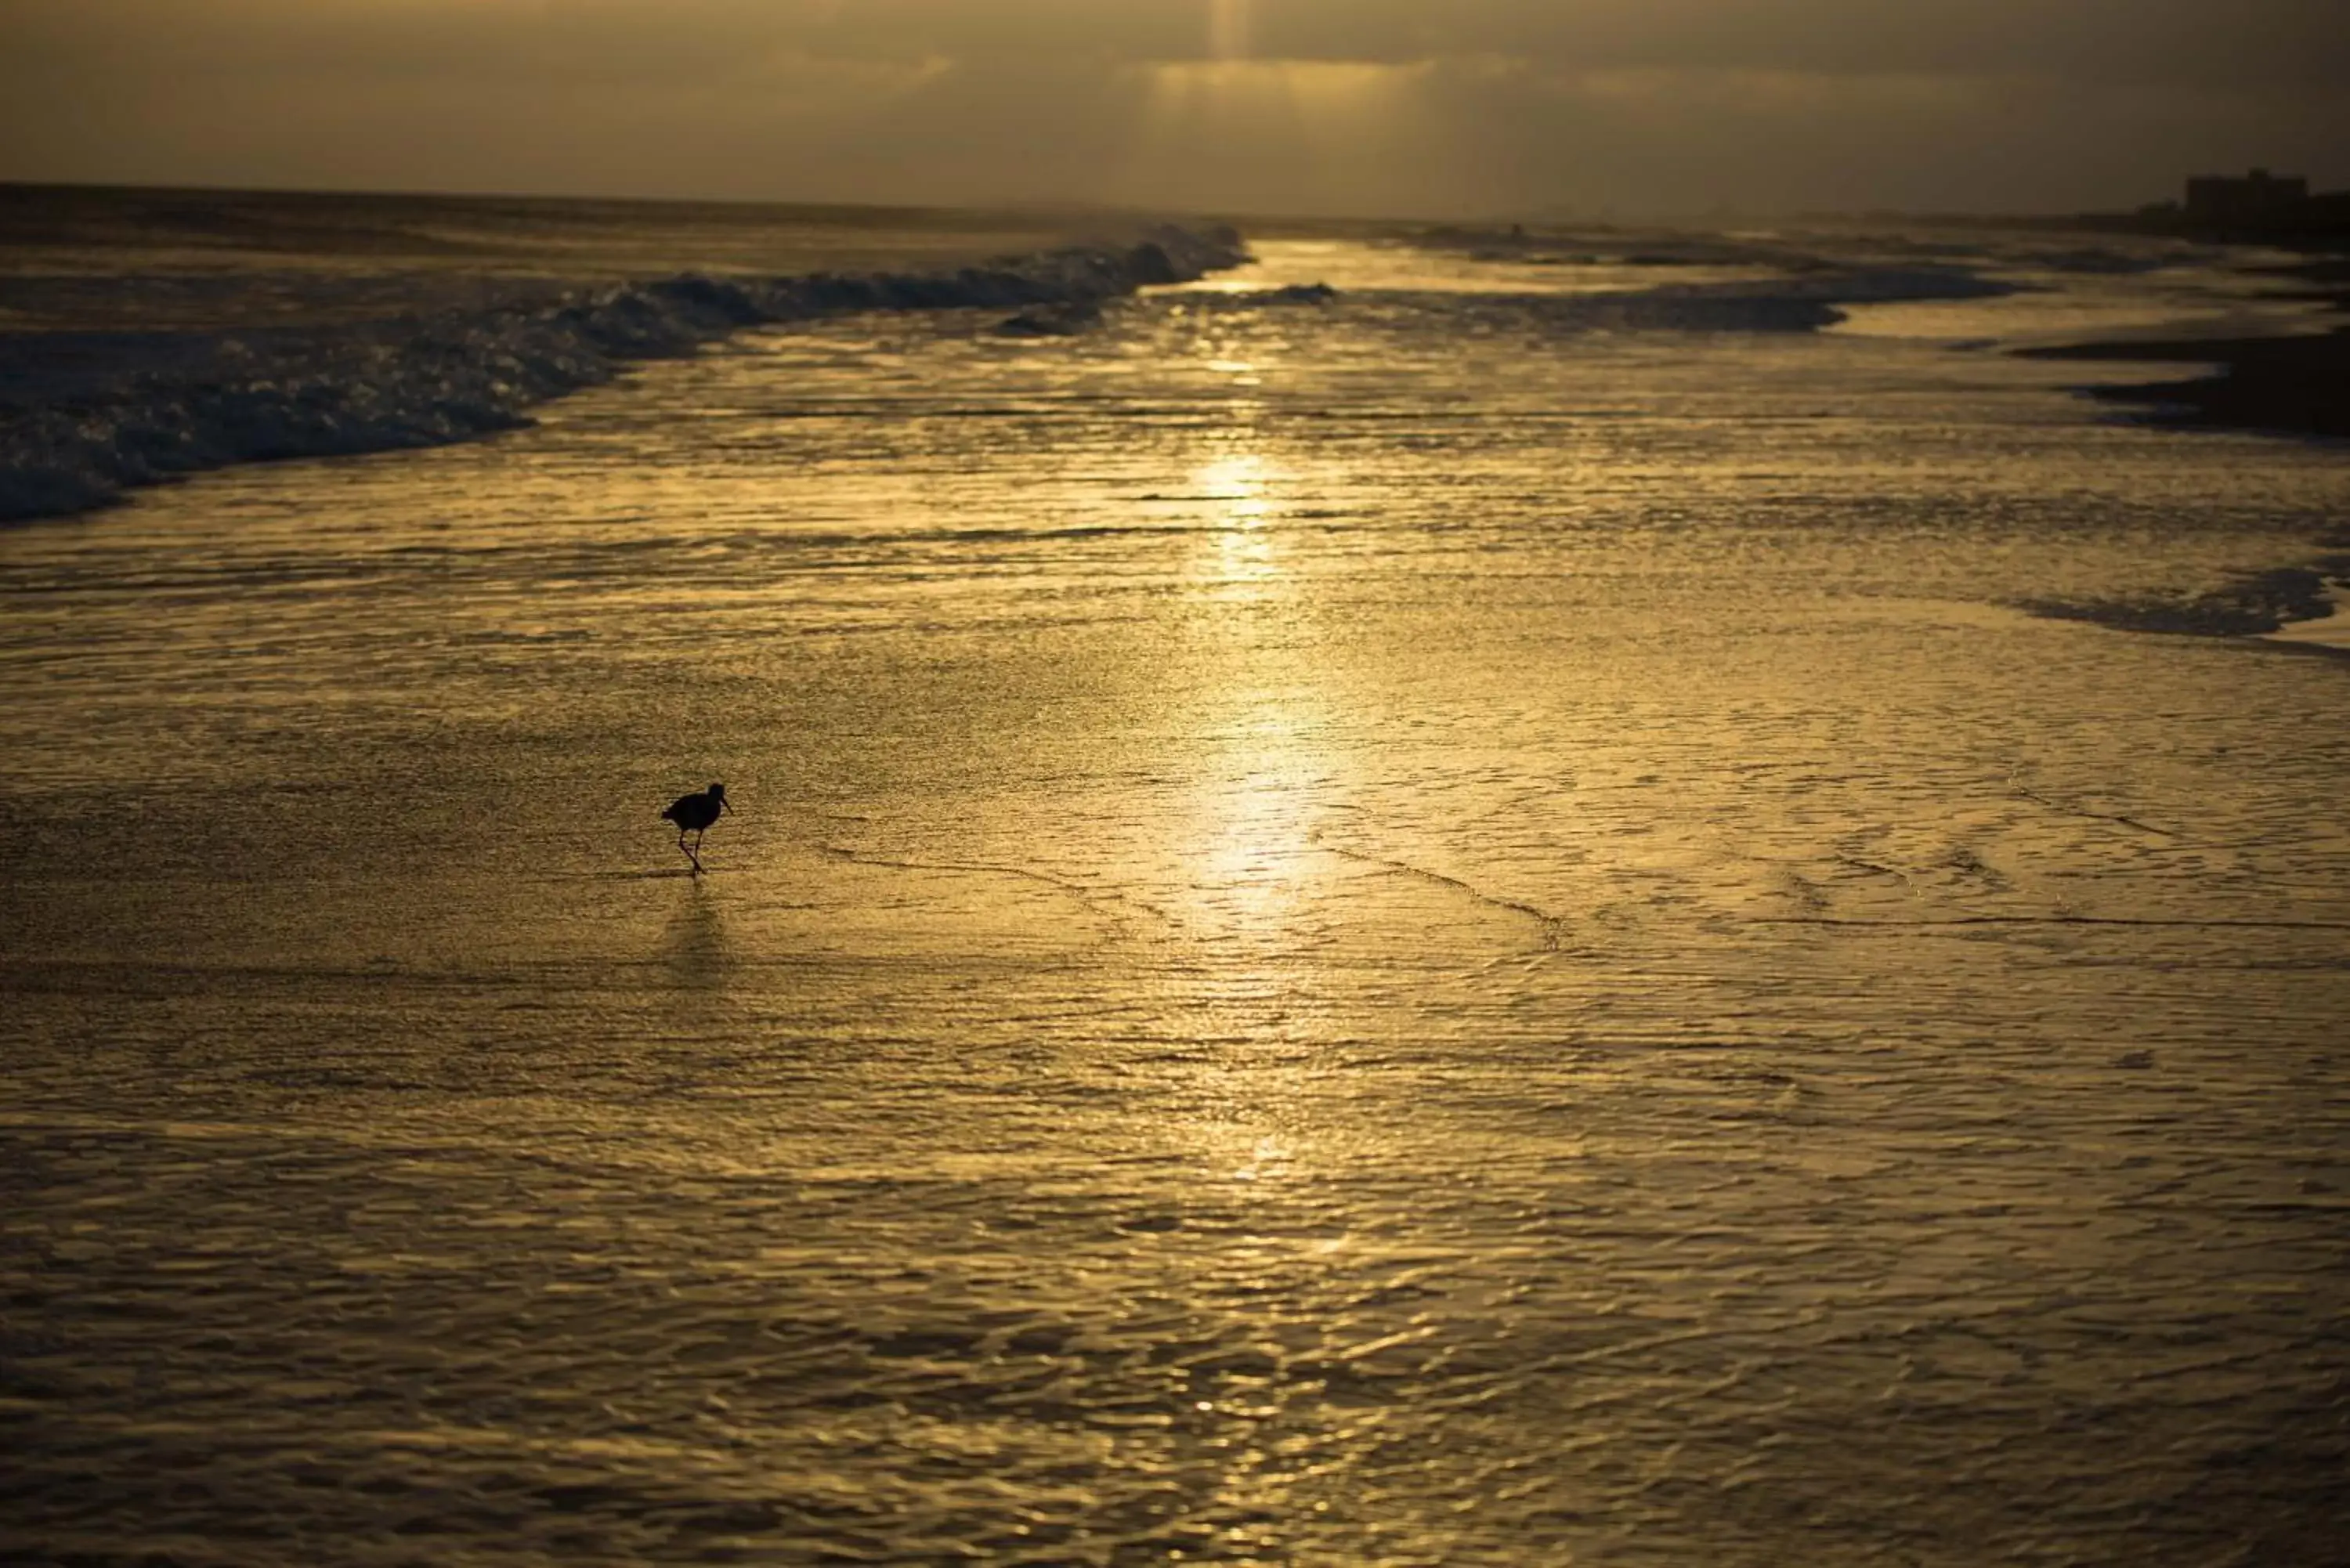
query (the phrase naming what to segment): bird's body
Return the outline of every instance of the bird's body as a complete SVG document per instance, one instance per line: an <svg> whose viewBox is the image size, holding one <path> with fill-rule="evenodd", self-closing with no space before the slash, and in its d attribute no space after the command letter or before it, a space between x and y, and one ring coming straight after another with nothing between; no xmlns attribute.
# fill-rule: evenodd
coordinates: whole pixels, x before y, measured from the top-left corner
<svg viewBox="0 0 2350 1568"><path fill-rule="evenodd" d="M679 831L679 846L691 863L696 876L703 870L697 854L702 836L723 812L730 812L723 784L712 783L704 793L688 794L679 798L661 813L662 819L675 823ZM693 845L687 846L686 834L690 831L695 836Z"/></svg>

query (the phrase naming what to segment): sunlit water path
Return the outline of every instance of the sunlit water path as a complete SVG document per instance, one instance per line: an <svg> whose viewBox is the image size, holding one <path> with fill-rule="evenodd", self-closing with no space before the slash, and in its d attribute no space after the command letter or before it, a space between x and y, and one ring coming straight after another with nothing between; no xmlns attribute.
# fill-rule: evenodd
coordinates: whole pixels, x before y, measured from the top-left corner
<svg viewBox="0 0 2350 1568"><path fill-rule="evenodd" d="M1702 330L1486 260L1275 244L1257 274L1126 304L1080 337L1011 341L976 315L871 317L755 337L551 407L541 426L471 447L231 472L0 539L1 1136L7 1143L0 1520L38 1556L199 1562L1784 1563L2322 1563L2337 1547L2350 1116L2340 1043L2350 997L2350 664L2222 639L2130 636L2015 606L2195 590L2312 555L2350 492L2340 449L2136 427L2066 393L2080 372L1950 344L2174 306L2146 280L2074 278L2066 293L1890 308L1840 332ZM712 779L734 800L691 880L657 810ZM1253 293L1327 278L1335 301Z"/></svg>

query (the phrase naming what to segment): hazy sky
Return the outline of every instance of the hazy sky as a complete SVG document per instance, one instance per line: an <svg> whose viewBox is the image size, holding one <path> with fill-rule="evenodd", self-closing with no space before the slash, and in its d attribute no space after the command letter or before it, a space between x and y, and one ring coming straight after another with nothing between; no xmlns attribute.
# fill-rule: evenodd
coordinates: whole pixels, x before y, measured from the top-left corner
<svg viewBox="0 0 2350 1568"><path fill-rule="evenodd" d="M0 178L906 202L1100 201L1246 211L1638 213L1860 208L2041 210L2132 204L2172 193L2181 175L2261 164L2350 186L2350 0L0 0Z"/></svg>

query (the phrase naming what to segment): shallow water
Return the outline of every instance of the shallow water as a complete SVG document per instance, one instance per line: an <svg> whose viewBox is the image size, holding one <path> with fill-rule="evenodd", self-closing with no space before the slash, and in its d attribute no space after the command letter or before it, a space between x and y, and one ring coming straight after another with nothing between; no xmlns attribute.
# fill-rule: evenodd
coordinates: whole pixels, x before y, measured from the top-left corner
<svg viewBox="0 0 2350 1568"><path fill-rule="evenodd" d="M970 315L863 317L755 337L552 406L541 427L444 451L233 471L0 540L0 976L9 996L1 1414L21 1455L0 1515L34 1556L215 1562L1789 1563L2324 1563L2334 1549L2343 1427L2350 893L2348 664L2235 640L2142 636L2024 615L2017 602L2191 590L2310 556L2350 490L2341 449L2137 428L2064 391L2079 369L1949 347L2050 319L2042 296L1941 304L1920 329L1691 331L1717 302L1462 285L1475 260L1276 242L1255 275L1123 306L1083 337L1012 342ZM714 778L734 802L692 879L655 813ZM2148 290L2091 276L2077 308L2112 321ZM1266 303L1247 288L1330 278L1330 304Z"/></svg>

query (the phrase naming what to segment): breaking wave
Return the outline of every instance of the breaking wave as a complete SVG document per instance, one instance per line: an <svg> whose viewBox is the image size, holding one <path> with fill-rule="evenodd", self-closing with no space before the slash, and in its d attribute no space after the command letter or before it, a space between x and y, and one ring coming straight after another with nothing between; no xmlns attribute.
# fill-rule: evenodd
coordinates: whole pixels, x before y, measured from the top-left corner
<svg viewBox="0 0 2350 1568"><path fill-rule="evenodd" d="M1192 231L1162 227L1127 245L1078 246L954 272L728 279L692 275L575 292L551 299L327 328L256 330L238 333L43 334L36 369L11 374L0 416L0 522L71 514L116 500L128 489L243 462L365 452L454 442L525 424L531 406L613 379L629 360L680 356L746 327L862 311L994 308L1076 311L1149 286L1186 282L1247 259L1240 236L1229 228Z"/></svg>

